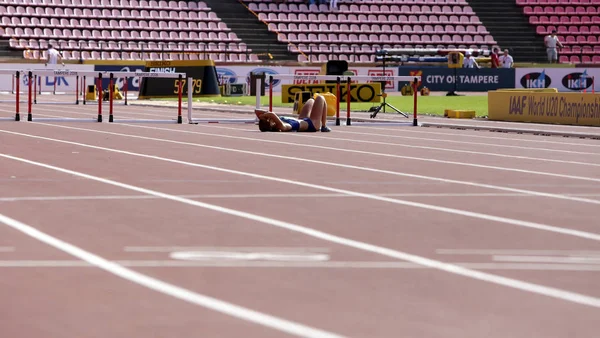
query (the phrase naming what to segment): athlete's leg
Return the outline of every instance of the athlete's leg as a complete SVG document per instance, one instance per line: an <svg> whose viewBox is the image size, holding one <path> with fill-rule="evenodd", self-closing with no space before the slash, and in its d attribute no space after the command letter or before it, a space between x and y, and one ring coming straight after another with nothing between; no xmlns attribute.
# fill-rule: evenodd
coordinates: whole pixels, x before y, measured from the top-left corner
<svg viewBox="0 0 600 338"><path fill-rule="evenodd" d="M307 101L302 108L299 114L298 119L302 119L310 116L310 114L314 104L314 99L310 98L312 99L307 100Z"/></svg>
<svg viewBox="0 0 600 338"><path fill-rule="evenodd" d="M321 130L321 126L326 126L327 112L327 104L325 98L320 95L314 100L314 103L310 112L310 118L314 125L317 130Z"/></svg>

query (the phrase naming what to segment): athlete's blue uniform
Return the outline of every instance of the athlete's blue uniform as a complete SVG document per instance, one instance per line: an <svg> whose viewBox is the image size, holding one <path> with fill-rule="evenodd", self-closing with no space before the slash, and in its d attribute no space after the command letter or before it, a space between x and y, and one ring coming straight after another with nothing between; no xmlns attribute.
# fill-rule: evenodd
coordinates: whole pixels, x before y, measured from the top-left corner
<svg viewBox="0 0 600 338"><path fill-rule="evenodd" d="M280 117L281 121L290 124L292 128L292 131L294 131L298 132L300 126L300 122L296 119L284 117ZM308 122L308 128L305 132L315 132L317 131L311 119L309 118L305 118L301 120Z"/></svg>

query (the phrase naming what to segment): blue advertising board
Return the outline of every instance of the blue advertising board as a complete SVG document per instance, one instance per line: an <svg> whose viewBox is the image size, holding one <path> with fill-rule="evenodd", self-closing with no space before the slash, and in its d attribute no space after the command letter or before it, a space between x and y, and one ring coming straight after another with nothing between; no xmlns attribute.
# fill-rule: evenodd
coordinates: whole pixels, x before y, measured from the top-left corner
<svg viewBox="0 0 600 338"><path fill-rule="evenodd" d="M134 72L138 70L144 71L145 67L144 65L129 65L125 66L121 65L95 65L95 71L103 71L112 72L110 71L119 72ZM138 78L128 78L128 91L139 91L140 79ZM124 79L115 79L115 83L120 91L123 91ZM109 83L109 79L103 78L102 84L102 88L108 88Z"/></svg>
<svg viewBox="0 0 600 338"><path fill-rule="evenodd" d="M406 66L399 66L398 73L399 76L421 76L421 85L430 89L430 91L450 91L481 92L500 89L511 88L515 88L515 69L493 68L461 68L453 69L442 67Z"/></svg>

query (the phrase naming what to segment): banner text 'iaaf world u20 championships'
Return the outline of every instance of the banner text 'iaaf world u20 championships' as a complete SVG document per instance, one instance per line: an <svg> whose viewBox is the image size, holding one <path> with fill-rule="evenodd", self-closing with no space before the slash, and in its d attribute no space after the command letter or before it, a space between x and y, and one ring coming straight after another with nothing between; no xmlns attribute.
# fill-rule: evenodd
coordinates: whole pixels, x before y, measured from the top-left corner
<svg viewBox="0 0 600 338"><path fill-rule="evenodd" d="M600 94L566 93L533 92L529 93L519 93L508 91L495 91L488 94L489 119L494 120L532 122L566 124L594 126L600 126Z"/></svg>

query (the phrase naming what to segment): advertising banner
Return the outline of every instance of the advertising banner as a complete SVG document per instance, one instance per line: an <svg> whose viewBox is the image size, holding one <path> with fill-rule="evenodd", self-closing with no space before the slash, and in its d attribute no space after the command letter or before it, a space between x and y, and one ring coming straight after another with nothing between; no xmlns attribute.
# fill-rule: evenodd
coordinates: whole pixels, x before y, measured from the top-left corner
<svg viewBox="0 0 600 338"><path fill-rule="evenodd" d="M129 72L144 71L145 67L146 66L140 65L96 65L94 70L102 72ZM140 78L128 78L128 91L139 91L140 82ZM125 80L123 78L115 79L115 83L118 89L121 91L123 90ZM109 82L108 78L103 77L102 82L102 88L108 88Z"/></svg>
<svg viewBox="0 0 600 338"><path fill-rule="evenodd" d="M598 91L600 91L600 68L516 68L515 88L555 88L560 92Z"/></svg>
<svg viewBox="0 0 600 338"><path fill-rule="evenodd" d="M492 120L526 122L547 123L589 126L600 126L600 94L570 93L554 93L535 91L530 92L524 91L491 91L488 95L488 118Z"/></svg>
<svg viewBox="0 0 600 338"><path fill-rule="evenodd" d="M265 73L267 77L265 86L267 91L269 86L268 79L270 75L284 74L285 75L319 75L322 71L322 67L277 67L237 66L217 66L216 69L219 82L221 85L225 83L246 83L248 88L250 88L250 73ZM349 67L348 71L352 71L355 75L368 76L397 76L398 72L397 68L386 68L384 73L383 68L373 67ZM273 84L273 91L278 93L282 92L282 85L303 85L318 84L320 81L312 81L300 80L294 81L291 79L274 79ZM392 81L386 82L386 90L396 91L399 90L398 84ZM359 82L368 82L363 79Z"/></svg>
<svg viewBox="0 0 600 338"><path fill-rule="evenodd" d="M76 77L72 76L39 76L37 79L37 89L41 88L41 92L53 92L56 84L56 92L76 92ZM43 64L11 64L8 63L0 65L0 68L4 70L14 70L15 72L18 70L27 71L32 70L49 70L56 69L68 71L68 70L79 71L94 71L94 66L92 65L69 64L63 67L62 65L45 67ZM15 86L13 74L0 74L0 92L11 92ZM20 79L21 92L23 92L28 85L29 79L26 71ZM93 78L86 78L87 84L92 84L94 80Z"/></svg>
<svg viewBox="0 0 600 338"><path fill-rule="evenodd" d="M494 69L490 68L460 68L452 69L444 67L403 66L402 66L398 70L398 76L421 76L421 81L420 85L425 86L432 91L451 91L480 92L508 88L514 88L515 82L515 70L499 68Z"/></svg>
<svg viewBox="0 0 600 338"><path fill-rule="evenodd" d="M282 103L294 103L295 93L304 91L311 92L311 96L316 93L336 93L336 83L325 83L323 84L311 84L289 85L282 85L282 95L281 93ZM350 97L351 102L380 102L381 98L380 94L381 90L381 83L352 83L350 86ZM347 94L347 87L343 84L340 88L340 102L346 102Z"/></svg>

